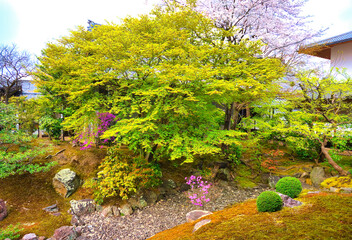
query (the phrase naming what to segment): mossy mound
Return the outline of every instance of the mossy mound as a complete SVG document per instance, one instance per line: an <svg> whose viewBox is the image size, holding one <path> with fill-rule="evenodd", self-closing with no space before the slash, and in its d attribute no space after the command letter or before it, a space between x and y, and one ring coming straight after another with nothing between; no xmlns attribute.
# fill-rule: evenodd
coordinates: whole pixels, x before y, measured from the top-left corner
<svg viewBox="0 0 352 240"><path fill-rule="evenodd" d="M321 183L321 187L329 189L331 187L340 188L344 187L345 188L352 188L352 177L348 176L344 177L332 177L325 180Z"/></svg>
<svg viewBox="0 0 352 240"><path fill-rule="evenodd" d="M296 178L292 177L284 177L279 180L276 185L276 191L282 194L284 194L292 198L295 198L301 193L302 189L302 185L300 181Z"/></svg>

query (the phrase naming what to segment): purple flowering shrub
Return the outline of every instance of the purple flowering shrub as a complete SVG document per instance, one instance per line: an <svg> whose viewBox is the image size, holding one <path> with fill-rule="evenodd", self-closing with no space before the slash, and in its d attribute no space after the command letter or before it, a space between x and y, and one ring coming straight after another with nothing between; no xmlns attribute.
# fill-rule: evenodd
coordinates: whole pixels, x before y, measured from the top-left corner
<svg viewBox="0 0 352 240"><path fill-rule="evenodd" d="M201 206L205 206L203 205L211 200L205 196L208 194L208 190L211 186L211 183L206 182L208 181L203 181L201 176L195 177L197 176L192 175L188 178L185 178L187 186L188 185L190 185L192 193L188 193L188 196L191 201L192 204L194 205Z"/></svg>
<svg viewBox="0 0 352 240"><path fill-rule="evenodd" d="M113 125L117 120L115 115L107 112L101 113L97 112L98 123L97 127L90 126L73 140L73 144L77 144L77 145L81 146L80 150L90 149L93 145L98 139L98 145L110 143L116 139L113 137L106 139L102 139L100 138L109 127Z"/></svg>

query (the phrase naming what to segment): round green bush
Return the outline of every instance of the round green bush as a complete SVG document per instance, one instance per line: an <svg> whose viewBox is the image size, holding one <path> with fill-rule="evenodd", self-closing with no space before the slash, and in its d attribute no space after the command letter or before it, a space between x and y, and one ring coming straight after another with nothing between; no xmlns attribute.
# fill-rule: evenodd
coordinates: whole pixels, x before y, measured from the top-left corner
<svg viewBox="0 0 352 240"><path fill-rule="evenodd" d="M258 211L261 212L273 212L278 211L282 208L283 204L283 202L281 198L276 192L270 191L264 191L266 192L262 192L258 197L256 201Z"/></svg>
<svg viewBox="0 0 352 240"><path fill-rule="evenodd" d="M302 189L302 185L300 181L297 178L293 177L284 177L279 180L276 185L276 191L280 193L288 196L292 198L294 198L298 196L301 193Z"/></svg>

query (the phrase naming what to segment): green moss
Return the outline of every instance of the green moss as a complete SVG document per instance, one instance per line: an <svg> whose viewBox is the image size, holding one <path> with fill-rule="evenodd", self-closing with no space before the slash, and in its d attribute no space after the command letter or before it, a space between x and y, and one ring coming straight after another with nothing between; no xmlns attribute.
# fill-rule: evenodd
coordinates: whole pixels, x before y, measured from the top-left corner
<svg viewBox="0 0 352 240"><path fill-rule="evenodd" d="M257 186L258 185L247 178L241 177L236 177L236 179L235 180L239 187L244 188L252 188Z"/></svg>

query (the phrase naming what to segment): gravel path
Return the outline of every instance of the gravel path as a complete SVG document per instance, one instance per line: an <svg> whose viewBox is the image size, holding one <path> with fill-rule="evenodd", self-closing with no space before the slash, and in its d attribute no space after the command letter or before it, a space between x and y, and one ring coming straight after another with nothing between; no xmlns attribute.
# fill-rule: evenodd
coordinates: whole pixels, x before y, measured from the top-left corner
<svg viewBox="0 0 352 240"><path fill-rule="evenodd" d="M261 187L249 189L239 189L235 186L230 186L227 182L222 182L213 185L210 189L208 195L211 200L204 208L192 205L187 196L187 192L179 193L170 196L166 199L160 201L155 204L142 209L134 211L133 215L120 217L103 217L97 212L88 216L82 217L83 222L81 239L90 240L140 240L149 238L159 232L169 229L186 222L186 214L190 211L197 209L201 209L214 212L222 209L229 205L249 199L257 197L260 193L270 189Z"/></svg>

